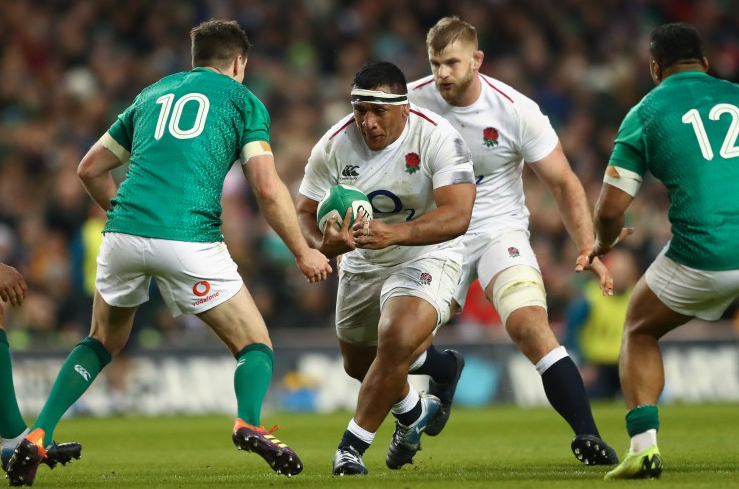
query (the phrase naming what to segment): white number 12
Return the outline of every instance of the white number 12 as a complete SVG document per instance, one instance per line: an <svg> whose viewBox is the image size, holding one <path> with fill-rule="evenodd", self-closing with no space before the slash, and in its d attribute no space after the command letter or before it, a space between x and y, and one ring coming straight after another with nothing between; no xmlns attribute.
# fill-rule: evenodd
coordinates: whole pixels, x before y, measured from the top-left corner
<svg viewBox="0 0 739 489"><path fill-rule="evenodd" d="M739 157L739 148L736 144L739 134L739 107L730 104L722 103L714 106L709 113L709 118L715 121L719 120L723 114L727 113L731 115L732 120L719 152L720 156L726 159ZM684 114L682 118L682 123L691 124L695 132L696 137L703 156L707 160L712 160L714 156L703 122L698 111L694 107Z"/></svg>

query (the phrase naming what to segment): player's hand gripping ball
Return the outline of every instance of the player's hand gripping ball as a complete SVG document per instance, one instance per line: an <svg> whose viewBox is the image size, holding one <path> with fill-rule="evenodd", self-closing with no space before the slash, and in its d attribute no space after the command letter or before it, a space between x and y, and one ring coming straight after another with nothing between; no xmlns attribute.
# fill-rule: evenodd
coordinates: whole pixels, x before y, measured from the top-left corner
<svg viewBox="0 0 739 489"><path fill-rule="evenodd" d="M319 203L317 209L317 220L320 231L324 234L328 219L337 216L337 220L335 226L337 230L341 229L343 219L348 209L352 208L352 214L349 228L354 224L355 220L361 216L366 220L371 220L373 216L371 204L365 194L360 190L354 187L343 184L339 184L330 188L325 194Z"/></svg>

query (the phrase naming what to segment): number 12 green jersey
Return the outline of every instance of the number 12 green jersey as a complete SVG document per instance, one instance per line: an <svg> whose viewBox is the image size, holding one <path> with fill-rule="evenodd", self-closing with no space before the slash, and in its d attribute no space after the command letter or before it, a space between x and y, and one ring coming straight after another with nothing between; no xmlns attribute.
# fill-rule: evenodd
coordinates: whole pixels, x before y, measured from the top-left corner
<svg viewBox="0 0 739 489"><path fill-rule="evenodd" d="M715 78L696 70L670 75L642 99L628 114L620 127L609 164L643 175L648 170L666 186L671 202L668 215L674 233L666 256L677 262L701 270L739 270L739 85Z"/></svg>
<svg viewBox="0 0 739 489"><path fill-rule="evenodd" d="M228 77L205 68L196 68L191 71L179 73L166 77L143 90L107 132L111 138L130 154L130 166L126 177L113 200L104 231L125 233L140 236L194 242L214 242L223 240L220 228L221 198L224 179L232 164L240 159L244 146L253 142L263 142L264 148L269 148L269 116L263 104L243 85Z"/></svg>

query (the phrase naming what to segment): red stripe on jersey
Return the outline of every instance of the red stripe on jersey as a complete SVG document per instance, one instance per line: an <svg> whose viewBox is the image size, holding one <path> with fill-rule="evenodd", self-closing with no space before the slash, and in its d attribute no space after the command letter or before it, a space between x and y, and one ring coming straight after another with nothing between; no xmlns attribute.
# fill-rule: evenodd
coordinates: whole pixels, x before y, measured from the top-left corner
<svg viewBox="0 0 739 489"><path fill-rule="evenodd" d="M499 93L508 100L512 103L514 103L513 99L496 87L485 77L481 76L482 79L494 90Z"/></svg>
<svg viewBox="0 0 739 489"><path fill-rule="evenodd" d="M410 113L414 114L423 118L434 125L434 126L438 125L437 123L424 114L413 109L410 109Z"/></svg>
<svg viewBox="0 0 739 489"><path fill-rule="evenodd" d="M433 82L435 80L432 78L427 81L413 88L413 90L417 90Z"/></svg>
<svg viewBox="0 0 739 489"><path fill-rule="evenodd" d="M337 135L343 131L351 124L354 122L354 118L352 117L338 130L333 134L331 135L329 139L332 139Z"/></svg>

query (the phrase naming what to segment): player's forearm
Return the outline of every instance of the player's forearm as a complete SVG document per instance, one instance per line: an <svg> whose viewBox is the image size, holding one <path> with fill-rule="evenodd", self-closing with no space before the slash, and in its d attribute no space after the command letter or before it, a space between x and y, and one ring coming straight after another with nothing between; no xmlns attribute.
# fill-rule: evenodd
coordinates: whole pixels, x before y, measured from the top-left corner
<svg viewBox="0 0 739 489"><path fill-rule="evenodd" d="M320 250L322 242L322 236L317 226L315 215L305 212L298 211L297 216L300 229L304 238L309 246L312 248Z"/></svg>
<svg viewBox="0 0 739 489"><path fill-rule="evenodd" d="M410 246L419 246L439 243L453 239L464 234L468 230L471 213L464 212L460 213L456 207L444 206L433 210L415 220L393 225L398 237L396 244Z"/></svg>
<svg viewBox="0 0 739 489"><path fill-rule="evenodd" d="M553 196L557 202L563 222L568 233L579 251L583 251L591 248L594 233L593 228L591 211L583 188L579 181L576 179L569 181L567 185L557 189L552 189Z"/></svg>
<svg viewBox="0 0 739 489"><path fill-rule="evenodd" d="M594 222L595 232L595 248L598 253L602 255L611 249L613 245L619 237L625 223L625 215L621 214L611 217L607 217L601 214L596 210Z"/></svg>
<svg viewBox="0 0 739 489"><path fill-rule="evenodd" d="M297 215L292 200L286 187L280 183L270 190L255 193L260 209L265 219L282 240L296 258L306 252L308 248L308 244L304 238L298 223Z"/></svg>
<svg viewBox="0 0 739 489"><path fill-rule="evenodd" d="M115 196L117 189L111 175L107 172L104 174L91 177L80 175L83 185L88 193L92 198L102 209L107 211L112 206L111 199Z"/></svg>

